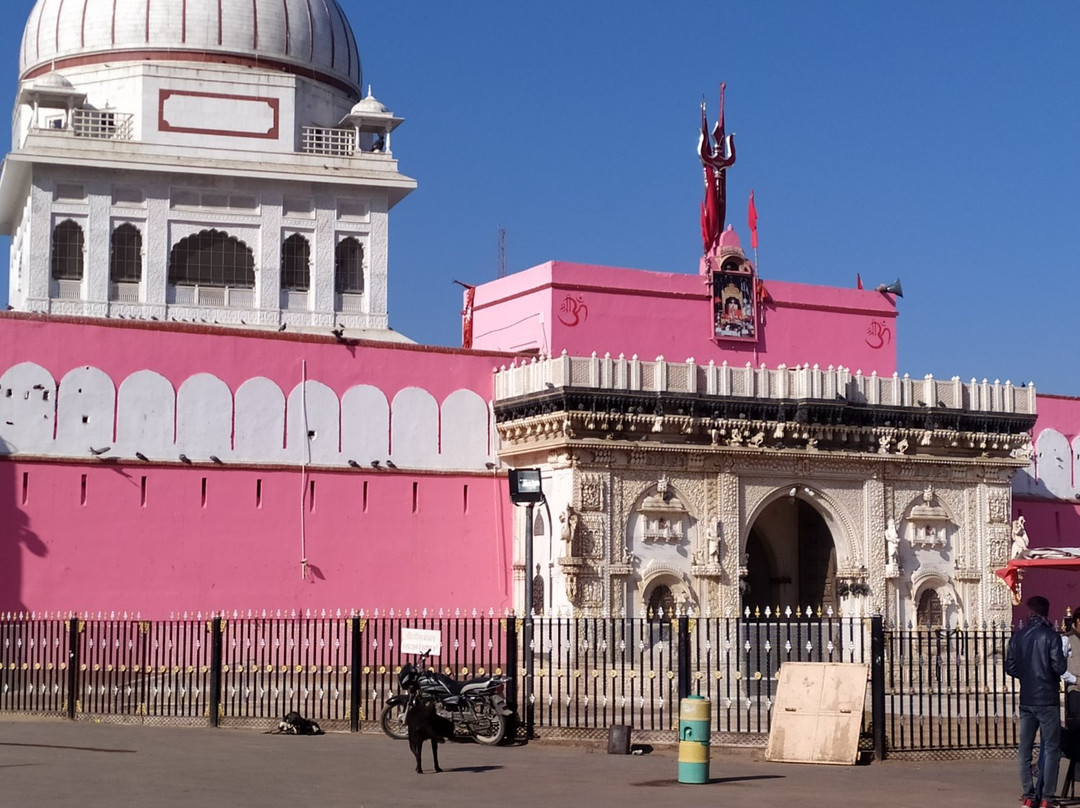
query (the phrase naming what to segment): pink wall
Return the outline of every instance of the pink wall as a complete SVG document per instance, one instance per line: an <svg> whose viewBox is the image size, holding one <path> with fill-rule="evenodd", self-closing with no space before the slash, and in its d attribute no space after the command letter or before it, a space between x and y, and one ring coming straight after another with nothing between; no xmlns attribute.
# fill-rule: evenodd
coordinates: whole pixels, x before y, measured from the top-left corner
<svg viewBox="0 0 1080 808"><path fill-rule="evenodd" d="M0 540L0 611L129 611L153 619L180 612L261 609L502 609L511 605L512 518L505 478L490 472L308 468L249 464L219 466L16 456L0 458L0 524L8 526ZM50 320L10 314L0 316L0 372L25 360L42 364L58 379L81 364L101 368L116 380L148 367L167 377L175 387L195 373L213 373L234 388L257 373L271 378L287 389L299 381L301 359L308 362L308 373L340 393L355 384L374 384L391 396L403 387L420 386L441 400L455 390L470 389L490 401L493 368L509 357L451 350L339 344L331 338L273 334L248 334L180 326ZM310 567L306 578L301 575L302 535Z"/></svg>
<svg viewBox="0 0 1080 808"><path fill-rule="evenodd" d="M486 399L491 397L493 368L512 361L512 357L437 347L367 342L341 345L331 336L231 330L219 327L45 317L0 311L0 372L19 362L34 362L46 368L58 379L73 368L93 365L118 380L147 367L162 374L176 386L196 373L210 373L227 383L234 393L241 383L254 376L266 376L287 391L301 381L301 361L307 361L307 376L327 384L339 394L352 385L363 383L378 385L389 398L408 386L421 386L440 400L458 388L472 389Z"/></svg>
<svg viewBox="0 0 1080 808"><path fill-rule="evenodd" d="M660 356L680 362L692 357L699 363L727 361L731 364L799 364L840 365L869 374L892 375L896 370L896 309L891 299L881 293L765 280L770 299L766 304L757 344L711 340L711 300L702 275L660 273L558 262L550 262L477 287L474 314L474 348L489 350L524 350L530 348L555 355L565 351L574 356L634 354L650 360Z"/></svg>
<svg viewBox="0 0 1080 808"><path fill-rule="evenodd" d="M303 508L308 576L301 577L301 472L287 469L193 469L75 463L1 462L0 467L0 521L9 527L0 548L0 611L129 611L147 618L167 618L171 613L239 609L329 610L358 608L501 609L511 605L511 507L504 477L381 473L309 472L307 479L315 483L315 507L306 496ZM258 482L262 490L261 504L255 499ZM417 492L417 507L413 510L413 485Z"/></svg>
<svg viewBox="0 0 1080 808"><path fill-rule="evenodd" d="M1023 515L1032 547L1080 547L1080 501L1041 498L1030 496L1014 496L1014 517ZM1051 616L1056 619L1064 615L1066 607L1072 608L1080 606L1080 570L1057 570L1031 569L1025 572L1023 583L1023 595L1025 599L1033 594L1042 594L1051 600ZM1071 443L1080 433L1080 398L1039 394L1037 398L1038 417L1032 436L1037 439L1043 429L1053 429L1065 436ZM1017 607L1014 611L1016 618L1026 615L1025 607ZM1073 463L1079 462L1074 456Z"/></svg>
<svg viewBox="0 0 1080 808"><path fill-rule="evenodd" d="M1038 417L1034 432L1036 437L1042 429L1051 428L1060 432L1071 441L1080 434L1080 398L1051 395L1039 393L1037 397Z"/></svg>

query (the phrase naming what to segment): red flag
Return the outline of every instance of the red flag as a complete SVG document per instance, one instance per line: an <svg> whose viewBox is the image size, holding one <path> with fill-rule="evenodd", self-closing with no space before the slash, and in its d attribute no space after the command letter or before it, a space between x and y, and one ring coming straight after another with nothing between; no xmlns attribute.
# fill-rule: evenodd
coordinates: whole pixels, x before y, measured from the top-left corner
<svg viewBox="0 0 1080 808"><path fill-rule="evenodd" d="M475 287L471 286L465 286L465 307L463 312L462 327L462 347L466 349L471 349L473 340L473 315L475 291Z"/></svg>
<svg viewBox="0 0 1080 808"><path fill-rule="evenodd" d="M751 244L752 248L757 249L758 245L757 220L757 214L753 189L750 193L748 212L748 223L751 234Z"/></svg>
<svg viewBox="0 0 1080 808"><path fill-rule="evenodd" d="M858 272L857 275L857 289L859 290L863 290L863 284L861 280L861 276Z"/></svg>

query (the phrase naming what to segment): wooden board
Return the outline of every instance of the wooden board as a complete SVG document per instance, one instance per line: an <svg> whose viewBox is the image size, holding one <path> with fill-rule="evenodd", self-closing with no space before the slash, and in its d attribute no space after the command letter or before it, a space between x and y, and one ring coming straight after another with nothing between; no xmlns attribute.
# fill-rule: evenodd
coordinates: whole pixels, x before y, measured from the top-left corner
<svg viewBox="0 0 1080 808"><path fill-rule="evenodd" d="M867 664L839 663L789 663L781 667L776 699L774 704L766 759L772 761L840 764L853 765L858 758L858 742L862 723L869 669Z"/></svg>

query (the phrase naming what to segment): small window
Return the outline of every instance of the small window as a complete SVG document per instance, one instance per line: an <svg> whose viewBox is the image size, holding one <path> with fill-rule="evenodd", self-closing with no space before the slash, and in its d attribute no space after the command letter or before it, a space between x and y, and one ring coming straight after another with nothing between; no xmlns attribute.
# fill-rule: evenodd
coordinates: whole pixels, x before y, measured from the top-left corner
<svg viewBox="0 0 1080 808"><path fill-rule="evenodd" d="M51 257L51 275L54 280L82 280L84 259L84 237L82 229L78 224L69 219L62 222L55 227L53 233Z"/></svg>
<svg viewBox="0 0 1080 808"><path fill-rule="evenodd" d="M110 244L110 280L114 283L140 283L142 263L141 234L137 228L130 224L125 223L116 228L111 235Z"/></svg>
<svg viewBox="0 0 1080 808"><path fill-rule="evenodd" d="M282 244L281 263L281 285L283 289L298 291L308 291L310 282L310 246L307 238L300 234L295 234L285 239Z"/></svg>
<svg viewBox="0 0 1080 808"><path fill-rule="evenodd" d="M541 573L541 565L537 563L532 583L532 596L531 611L537 615L544 615L545 591L545 583Z"/></svg>
<svg viewBox="0 0 1080 808"><path fill-rule="evenodd" d="M363 262L364 256L363 246L356 238L347 237L338 243L335 252L335 290L337 294L349 293L356 294L364 292Z"/></svg>
<svg viewBox="0 0 1080 808"><path fill-rule="evenodd" d="M169 283L218 287L254 288L255 282L253 253L250 248L243 242L220 230L205 230L181 240L171 250L169 268Z"/></svg>

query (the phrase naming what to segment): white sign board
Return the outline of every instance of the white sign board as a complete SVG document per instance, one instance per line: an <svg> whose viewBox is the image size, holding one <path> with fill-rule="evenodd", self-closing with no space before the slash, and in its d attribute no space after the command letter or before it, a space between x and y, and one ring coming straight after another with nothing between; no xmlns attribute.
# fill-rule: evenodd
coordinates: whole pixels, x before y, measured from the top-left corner
<svg viewBox="0 0 1080 808"><path fill-rule="evenodd" d="M423 654L430 651L431 656L436 657L441 654L441 631L433 630L409 628L401 628L400 651L406 654Z"/></svg>

